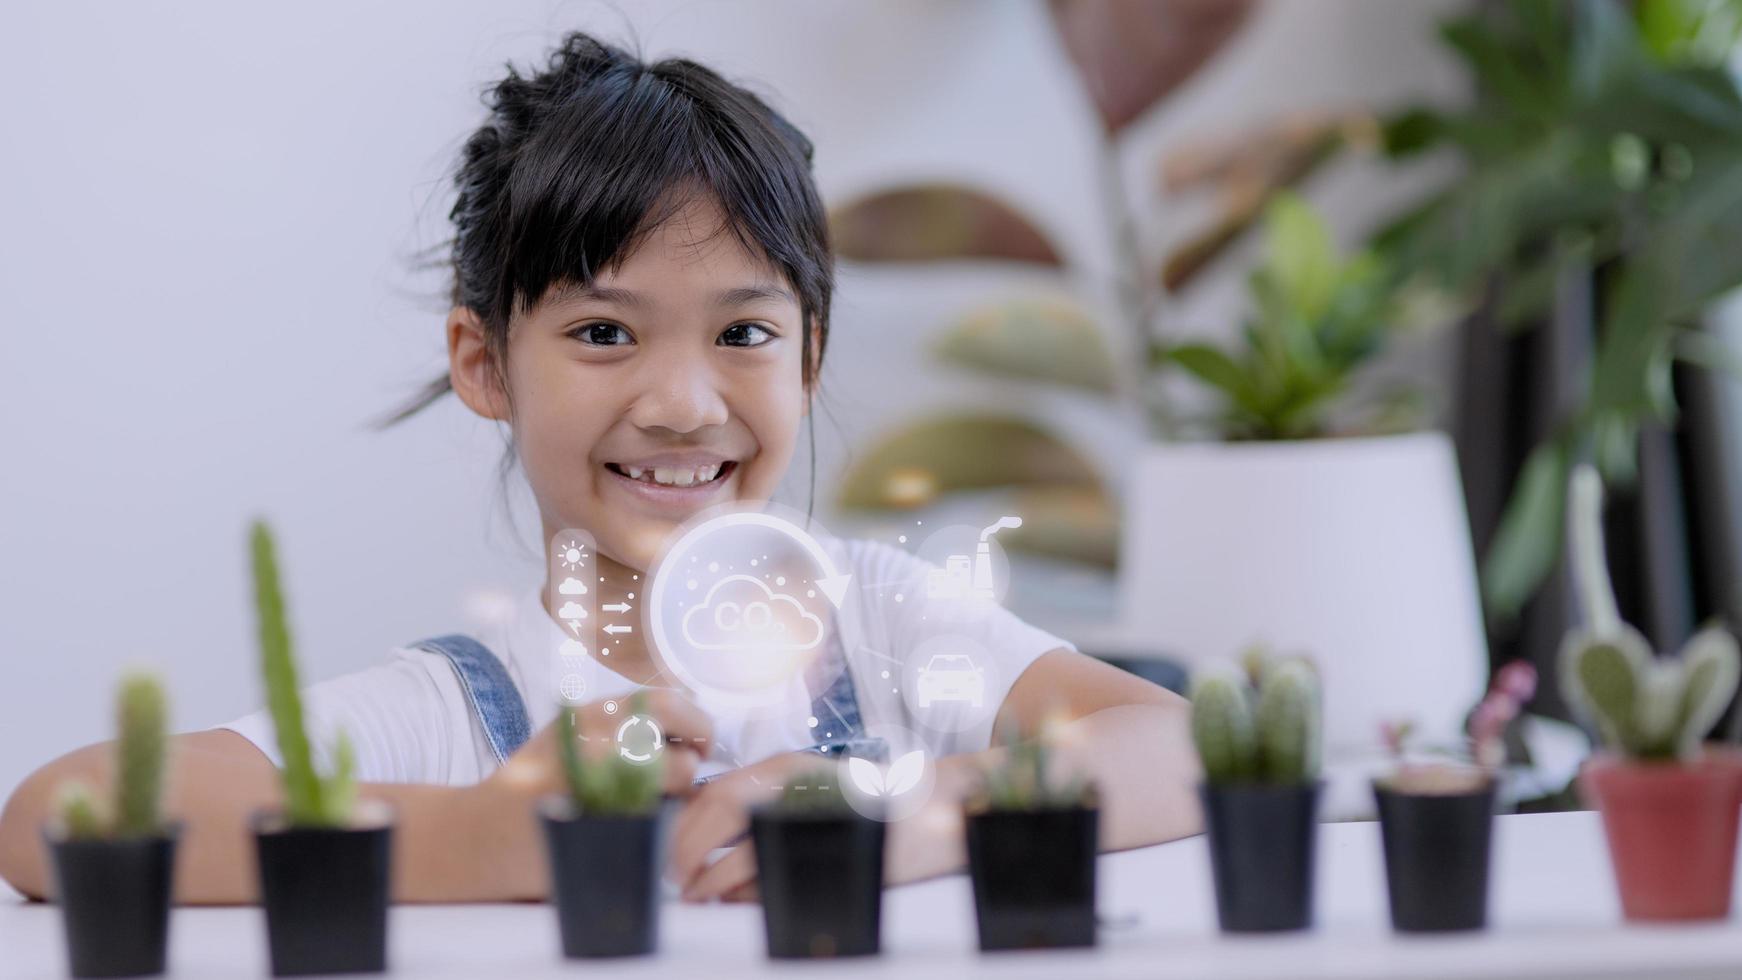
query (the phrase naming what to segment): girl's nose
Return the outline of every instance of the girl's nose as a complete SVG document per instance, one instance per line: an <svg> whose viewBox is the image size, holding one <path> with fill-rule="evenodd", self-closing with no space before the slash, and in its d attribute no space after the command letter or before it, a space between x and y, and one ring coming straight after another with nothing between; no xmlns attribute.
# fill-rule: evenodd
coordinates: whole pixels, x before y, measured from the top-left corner
<svg viewBox="0 0 1742 980"><path fill-rule="evenodd" d="M711 426L723 425L728 419L728 409L713 372L698 364L668 364L647 371L645 391L635 402L629 414L629 422L642 429L663 428L679 433L688 433Z"/></svg>

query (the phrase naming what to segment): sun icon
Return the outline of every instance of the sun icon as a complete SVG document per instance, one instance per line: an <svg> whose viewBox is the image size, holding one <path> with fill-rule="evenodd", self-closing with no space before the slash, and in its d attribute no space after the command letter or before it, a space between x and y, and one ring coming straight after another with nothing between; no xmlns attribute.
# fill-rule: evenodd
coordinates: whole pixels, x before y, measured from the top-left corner
<svg viewBox="0 0 1742 980"><path fill-rule="evenodd" d="M586 556L585 546L576 540L572 539L561 547L559 556L562 569L567 570L580 568Z"/></svg>

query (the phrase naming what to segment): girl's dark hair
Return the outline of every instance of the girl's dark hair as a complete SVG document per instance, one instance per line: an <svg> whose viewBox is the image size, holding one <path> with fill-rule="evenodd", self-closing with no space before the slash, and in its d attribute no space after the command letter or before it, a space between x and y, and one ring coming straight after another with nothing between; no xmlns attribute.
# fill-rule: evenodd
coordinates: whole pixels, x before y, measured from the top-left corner
<svg viewBox="0 0 1742 980"><path fill-rule="evenodd" d="M452 304L470 308L483 321L490 356L499 373L505 360L511 315L536 305L554 284L589 285L600 270L619 266L641 241L697 193L709 194L723 211L727 226L752 254L759 254L788 279L803 312L803 382L812 387L827 336L834 271L825 215L811 175L811 141L756 95L689 59L666 59L653 64L577 31L566 36L542 71L524 77L513 68L484 95L489 117L466 141L455 177ZM431 383L388 421L392 424L416 413L452 390L445 374Z"/></svg>

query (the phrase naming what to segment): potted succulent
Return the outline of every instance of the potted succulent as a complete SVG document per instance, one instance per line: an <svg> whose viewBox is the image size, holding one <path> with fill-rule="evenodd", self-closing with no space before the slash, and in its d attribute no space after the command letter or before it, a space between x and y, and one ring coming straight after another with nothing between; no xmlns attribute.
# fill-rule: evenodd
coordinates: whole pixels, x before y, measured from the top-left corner
<svg viewBox="0 0 1742 980"><path fill-rule="evenodd" d="M1692 637L1678 657L1656 658L1644 638L1619 618L1607 573L1601 526L1602 483L1594 468L1581 465L1571 478L1569 518L1574 576L1585 615L1584 628L1569 633L1562 646L1559 665L1566 700L1600 735L1604 748L1587 761L1580 775L1580 790L1601 812L1624 913L1630 920L1692 920L1725 918L1729 915L1734 877L1739 810L1742 806L1742 758L1734 748L1703 745L1703 739L1730 702L1738 684L1739 660L1736 639L1721 628L1709 627Z"/></svg>
<svg viewBox="0 0 1742 980"><path fill-rule="evenodd" d="M1008 745L1004 764L988 773L983 793L969 805L966 823L966 842L981 950L1093 946L1096 941L1096 868L1099 810L1093 786L1081 779L1062 780L1055 774L1046 738Z"/></svg>
<svg viewBox="0 0 1742 980"><path fill-rule="evenodd" d="M1312 924L1317 805L1320 794L1320 684L1313 665L1302 657L1267 661L1254 657L1245 670L1226 664L1207 664L1194 673L1191 689L1193 737L1205 771L1201 788L1220 926L1226 932L1262 932L1304 929Z"/></svg>
<svg viewBox="0 0 1742 980"><path fill-rule="evenodd" d="M545 799L540 811L551 869L551 893L556 906L564 956L571 958L621 957L652 953L657 945L660 894L658 873L662 863L666 808L662 804L662 758L657 755L647 762L636 762L618 752L586 754L580 745L584 738L572 711L565 708L558 711L559 739L568 793ZM631 715L641 715L640 694L631 703Z"/></svg>
<svg viewBox="0 0 1742 980"><path fill-rule="evenodd" d="M855 811L844 796L835 770L824 767L790 781L778 799L755 809L750 818L769 957L779 959L875 955L880 950L885 824Z"/></svg>
<svg viewBox="0 0 1742 980"><path fill-rule="evenodd" d="M1499 670L1489 692L1471 715L1468 727L1470 760L1412 760L1406 756L1407 724L1389 729L1385 737L1399 763L1390 775L1374 780L1392 923L1399 932L1424 932L1481 929L1486 925L1492 830L1499 771L1507 760L1503 734L1535 692L1535 669L1521 660Z"/></svg>
<svg viewBox="0 0 1742 980"><path fill-rule="evenodd" d="M332 773L318 773L304 725L296 666L279 579L272 535L265 523L255 522L250 538L265 689L283 765L281 772L284 801L282 810L258 813L253 819L262 902L265 908L272 972L276 975L382 972L386 969L387 910L390 897L391 816L385 805L357 805L352 750L342 734L335 745Z"/></svg>
<svg viewBox="0 0 1742 980"><path fill-rule="evenodd" d="M44 831L54 873L54 893L62 909L71 975L75 977L107 977L163 974L178 826L164 822L160 809L165 761L167 713L164 693L154 677L133 674L122 681L117 696L117 736L112 799L104 805L84 783L71 782L60 789L59 818Z"/></svg>

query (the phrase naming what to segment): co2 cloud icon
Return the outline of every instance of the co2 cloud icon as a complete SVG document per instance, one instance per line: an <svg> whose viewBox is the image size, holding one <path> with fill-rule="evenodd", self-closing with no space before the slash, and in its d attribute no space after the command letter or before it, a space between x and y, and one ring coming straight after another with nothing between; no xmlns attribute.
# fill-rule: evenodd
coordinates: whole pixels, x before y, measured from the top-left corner
<svg viewBox="0 0 1742 980"><path fill-rule="evenodd" d="M682 619L682 632L685 640L696 649L717 650L801 651L815 647L822 641L824 630L820 617L806 610L800 602L791 596L775 592L759 579L741 574L723 578L711 587L701 604L689 610Z"/></svg>

